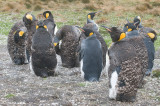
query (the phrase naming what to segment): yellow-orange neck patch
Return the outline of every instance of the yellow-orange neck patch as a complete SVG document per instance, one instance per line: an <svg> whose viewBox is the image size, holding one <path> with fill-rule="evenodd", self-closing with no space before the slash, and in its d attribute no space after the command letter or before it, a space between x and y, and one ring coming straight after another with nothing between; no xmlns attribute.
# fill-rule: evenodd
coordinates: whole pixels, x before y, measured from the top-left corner
<svg viewBox="0 0 160 106"><path fill-rule="evenodd" d="M54 46L58 45L56 44L58 43L54 43Z"/></svg>
<svg viewBox="0 0 160 106"><path fill-rule="evenodd" d="M126 36L126 34L125 33L121 33L120 37L118 41L119 41L125 38Z"/></svg>
<svg viewBox="0 0 160 106"><path fill-rule="evenodd" d="M130 27L127 32L133 31L132 30Z"/></svg>
<svg viewBox="0 0 160 106"><path fill-rule="evenodd" d="M93 32L92 32L88 35L91 36L93 35Z"/></svg>
<svg viewBox="0 0 160 106"><path fill-rule="evenodd" d="M46 13L46 20L49 16L49 13Z"/></svg>
<svg viewBox="0 0 160 106"><path fill-rule="evenodd" d="M155 34L151 33L147 33L147 34L151 39L155 38Z"/></svg>
<svg viewBox="0 0 160 106"><path fill-rule="evenodd" d="M36 25L36 29L40 28L38 27L40 26Z"/></svg>
<svg viewBox="0 0 160 106"><path fill-rule="evenodd" d="M46 25L42 26L46 29L47 29L47 26Z"/></svg>
<svg viewBox="0 0 160 106"><path fill-rule="evenodd" d="M31 22L33 18L31 14L27 14L26 17L26 18L31 20Z"/></svg>
<svg viewBox="0 0 160 106"><path fill-rule="evenodd" d="M88 19L91 19L91 15L88 15Z"/></svg>
<svg viewBox="0 0 160 106"><path fill-rule="evenodd" d="M23 36L24 32L22 31L20 31L19 34L19 36Z"/></svg>

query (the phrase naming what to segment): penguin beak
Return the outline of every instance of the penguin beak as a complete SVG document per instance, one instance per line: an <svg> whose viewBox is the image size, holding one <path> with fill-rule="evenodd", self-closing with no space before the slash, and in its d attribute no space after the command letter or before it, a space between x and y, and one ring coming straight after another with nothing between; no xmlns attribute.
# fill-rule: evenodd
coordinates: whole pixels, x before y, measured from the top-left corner
<svg viewBox="0 0 160 106"><path fill-rule="evenodd" d="M129 23L130 23L128 19L126 19L128 24Z"/></svg>
<svg viewBox="0 0 160 106"><path fill-rule="evenodd" d="M112 32L109 28L103 25L101 27L105 28L106 29L110 32Z"/></svg>
<svg viewBox="0 0 160 106"><path fill-rule="evenodd" d="M78 26L74 26L78 28L83 32L86 32L80 27Z"/></svg>
<svg viewBox="0 0 160 106"><path fill-rule="evenodd" d="M95 15L101 12L103 11L99 11L95 13Z"/></svg>

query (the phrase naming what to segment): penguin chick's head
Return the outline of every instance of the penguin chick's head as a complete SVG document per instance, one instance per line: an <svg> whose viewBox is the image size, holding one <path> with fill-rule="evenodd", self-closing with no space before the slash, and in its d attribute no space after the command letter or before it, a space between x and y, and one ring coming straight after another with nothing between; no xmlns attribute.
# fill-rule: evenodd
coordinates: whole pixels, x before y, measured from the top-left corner
<svg viewBox="0 0 160 106"><path fill-rule="evenodd" d="M93 30L85 28L80 28L80 30L84 33L86 37L89 37L93 35L94 34Z"/></svg>
<svg viewBox="0 0 160 106"><path fill-rule="evenodd" d="M36 29L43 28L47 30L47 26L45 25L43 21L39 21L36 26Z"/></svg>
<svg viewBox="0 0 160 106"><path fill-rule="evenodd" d="M129 32L135 30L137 30L137 28L135 24L136 23L128 23L124 25L123 31L125 32Z"/></svg>
<svg viewBox="0 0 160 106"><path fill-rule="evenodd" d="M53 18L53 16L51 12L49 11L45 11L44 13L43 11L43 15L47 20L50 16L50 18Z"/></svg>
<svg viewBox="0 0 160 106"><path fill-rule="evenodd" d="M18 30L14 32L14 39L15 43L18 43L20 39L23 39L25 35L25 32L21 30Z"/></svg>
<svg viewBox="0 0 160 106"><path fill-rule="evenodd" d="M108 30L108 31L110 34L112 41L115 42L119 41L125 38L126 36L126 34L121 30L117 28L119 27L113 27L109 28L105 26L101 26L103 27Z"/></svg>
<svg viewBox="0 0 160 106"><path fill-rule="evenodd" d="M27 25L31 24L34 19L35 21L35 18L32 14L28 13L26 13L23 18L23 23L24 21L25 25Z"/></svg>
<svg viewBox="0 0 160 106"><path fill-rule="evenodd" d="M135 24L136 22L136 26L138 26L141 22L141 17L140 16L136 16L133 21Z"/></svg>

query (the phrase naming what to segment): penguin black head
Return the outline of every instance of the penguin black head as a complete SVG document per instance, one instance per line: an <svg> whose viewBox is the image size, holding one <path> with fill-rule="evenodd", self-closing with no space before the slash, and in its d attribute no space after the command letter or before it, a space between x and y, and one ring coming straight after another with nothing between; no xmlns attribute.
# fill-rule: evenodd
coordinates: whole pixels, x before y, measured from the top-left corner
<svg viewBox="0 0 160 106"><path fill-rule="evenodd" d="M47 30L47 26L45 25L43 21L39 21L36 26L36 29L42 28Z"/></svg>
<svg viewBox="0 0 160 106"><path fill-rule="evenodd" d="M147 31L149 32L146 34L150 37L152 42L153 42L157 39L157 35L156 31L155 31L151 29Z"/></svg>
<svg viewBox="0 0 160 106"><path fill-rule="evenodd" d="M36 20L34 16L35 15L29 14L31 13L26 13L23 18L23 23L24 21L25 25L29 25L33 22L32 21Z"/></svg>
<svg viewBox="0 0 160 106"><path fill-rule="evenodd" d="M47 20L50 16L50 18L53 18L53 16L51 12L49 11L45 11L44 13L43 11L43 15Z"/></svg>
<svg viewBox="0 0 160 106"><path fill-rule="evenodd" d="M136 16L133 21L137 27L141 22L141 17L140 16Z"/></svg>
<svg viewBox="0 0 160 106"><path fill-rule="evenodd" d="M94 34L93 30L85 28L80 28L80 30L84 33L86 37L89 37L93 35Z"/></svg>
<svg viewBox="0 0 160 106"><path fill-rule="evenodd" d="M136 23L128 23L124 25L123 31L125 32L129 32L134 30L138 30L137 29Z"/></svg>
<svg viewBox="0 0 160 106"><path fill-rule="evenodd" d="M117 28L119 27L113 27L109 28L105 26L101 26L103 27L108 30L108 31L110 34L112 41L115 42L119 41L125 38L126 36L126 34L121 30Z"/></svg>
<svg viewBox="0 0 160 106"><path fill-rule="evenodd" d="M14 34L14 39L15 43L18 43L20 40L25 38L25 32L19 29L20 30L15 31Z"/></svg>
<svg viewBox="0 0 160 106"><path fill-rule="evenodd" d="M93 20L94 16L98 13L102 11L97 11L99 12L92 12L87 15L87 19Z"/></svg>

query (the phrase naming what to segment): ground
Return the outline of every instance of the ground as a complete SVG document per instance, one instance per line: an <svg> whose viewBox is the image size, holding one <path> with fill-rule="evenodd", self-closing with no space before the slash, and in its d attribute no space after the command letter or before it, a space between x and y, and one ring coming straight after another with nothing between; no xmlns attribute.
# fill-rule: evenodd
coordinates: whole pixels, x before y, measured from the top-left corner
<svg viewBox="0 0 160 106"><path fill-rule="evenodd" d="M26 105L47 105L60 106L58 105L67 106L73 106L77 105L82 106L88 105L91 106L99 105L106 106L132 106L130 105L137 106L156 106L160 105L160 78L156 78L148 77L145 78L146 82L145 86L141 89L138 90L137 94L137 98L135 102L133 103L120 102L112 100L109 100L108 95L108 80L107 76L103 73L101 77L99 82L86 82L80 77L80 73L79 68L70 68L72 69L62 67L60 58L57 54L58 63L57 70L57 74L55 77L43 78L37 77L34 73L29 70L29 66L28 64L24 65L14 65L11 61L7 51L6 45L0 45L0 81L0 89L1 87L0 96L0 105ZM155 64L154 69L160 68L159 63L160 63L160 59L155 59Z"/></svg>

